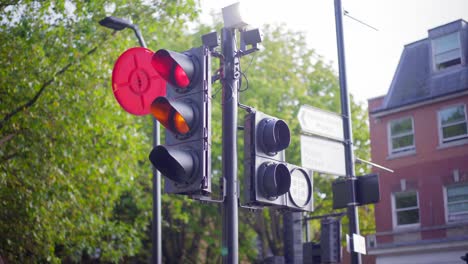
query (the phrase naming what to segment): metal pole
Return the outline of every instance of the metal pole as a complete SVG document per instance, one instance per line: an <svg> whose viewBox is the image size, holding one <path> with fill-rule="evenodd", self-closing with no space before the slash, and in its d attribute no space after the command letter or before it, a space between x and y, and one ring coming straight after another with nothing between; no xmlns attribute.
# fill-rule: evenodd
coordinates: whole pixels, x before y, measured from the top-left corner
<svg viewBox="0 0 468 264"><path fill-rule="evenodd" d="M162 264L162 239L161 220L162 222L161 213L161 179L160 174L153 166L153 213L152 236L152 264ZM160 144L159 124L153 116L153 147L154 147Z"/></svg>
<svg viewBox="0 0 468 264"><path fill-rule="evenodd" d="M159 171L152 167L153 177L152 181L153 185L153 207L152 238L152 258L151 263L156 264L162 264L162 235L161 224L162 220L161 215L161 179ZM159 124L156 118L152 117L152 128L153 148L160 145L160 133ZM133 29L141 47L147 48L146 44L143 38L139 29L136 25L133 25L132 28Z"/></svg>
<svg viewBox="0 0 468 264"><path fill-rule="evenodd" d="M132 28L138 40L141 47L145 47L145 48L147 47L143 37L142 36L141 31L140 31L138 26L133 24L130 27Z"/></svg>
<svg viewBox="0 0 468 264"><path fill-rule="evenodd" d="M224 66L222 80L223 91L222 106L222 169L225 180L225 195L223 205L223 263L232 264L238 263L238 212L237 173L237 100L239 69L239 59L236 55L235 29L222 28L222 51L224 58Z"/></svg>
<svg viewBox="0 0 468 264"><path fill-rule="evenodd" d="M343 9L342 11L341 0L334 0L335 8L335 19L336 25L337 45L339 68L339 77L341 96L341 109L343 120L343 128L345 144L345 153L346 173L348 180L355 181L353 144L351 118L351 114L349 102L349 96L347 88L346 75L344 43L342 19ZM356 194L355 185L351 183L351 200L348 205L347 212L349 223L350 249L351 264L361 264L361 257L359 253L354 252L354 247L353 234L359 234L359 221L356 203Z"/></svg>

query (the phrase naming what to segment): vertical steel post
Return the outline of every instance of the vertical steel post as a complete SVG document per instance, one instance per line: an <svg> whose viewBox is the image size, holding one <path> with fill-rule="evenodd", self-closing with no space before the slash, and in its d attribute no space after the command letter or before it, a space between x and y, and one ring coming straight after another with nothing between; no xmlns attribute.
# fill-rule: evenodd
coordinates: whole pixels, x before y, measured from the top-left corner
<svg viewBox="0 0 468 264"><path fill-rule="evenodd" d="M302 228L302 212L285 212L283 215L283 231L284 237L283 241L284 245L284 257L285 263L289 263L294 264L303 263L303 243L302 239L303 235Z"/></svg>
<svg viewBox="0 0 468 264"><path fill-rule="evenodd" d="M222 52L224 59L223 67L222 86L223 91L222 104L222 169L225 185L225 195L223 205L223 263L232 264L238 263L238 200L237 159L237 104L238 80L240 76L239 59L236 55L235 29L222 28Z"/></svg>
<svg viewBox="0 0 468 264"><path fill-rule="evenodd" d="M162 264L162 243L161 216L161 179L160 174L153 166L153 212L152 235L152 264ZM153 116L153 148L160 144L159 124Z"/></svg>
<svg viewBox="0 0 468 264"><path fill-rule="evenodd" d="M153 177L152 181L153 187L153 207L152 236L152 255L151 264L162 264L162 243L161 216L161 180L160 173L152 166ZM159 124L156 118L152 117L152 128L153 148L160 145L160 133ZM133 29L141 47L147 48L146 44L137 25L133 25L132 29Z"/></svg>
<svg viewBox="0 0 468 264"><path fill-rule="evenodd" d="M334 0L335 12L335 17L337 41L337 45L339 68L340 95L341 97L341 111L343 122L343 128L345 144L345 152L346 174L349 181L356 181L354 165L353 140L352 133L351 114L349 100L349 96L347 88L344 43L342 19L343 12L341 4L341 0ZM347 214L349 221L350 251L351 264L361 264L361 257L359 253L354 252L354 247L353 234L359 234L359 222L356 199L356 194L355 185L351 183L351 199L347 209Z"/></svg>

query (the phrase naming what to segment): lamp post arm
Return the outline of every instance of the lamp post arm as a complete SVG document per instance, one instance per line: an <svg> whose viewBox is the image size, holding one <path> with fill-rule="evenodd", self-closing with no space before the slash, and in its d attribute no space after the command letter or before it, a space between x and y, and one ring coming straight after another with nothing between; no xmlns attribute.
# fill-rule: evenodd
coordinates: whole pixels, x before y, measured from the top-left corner
<svg viewBox="0 0 468 264"><path fill-rule="evenodd" d="M147 47L143 37L139 28L137 25L132 24L132 25L128 26L135 32L135 34L139 42L140 46L145 48Z"/></svg>

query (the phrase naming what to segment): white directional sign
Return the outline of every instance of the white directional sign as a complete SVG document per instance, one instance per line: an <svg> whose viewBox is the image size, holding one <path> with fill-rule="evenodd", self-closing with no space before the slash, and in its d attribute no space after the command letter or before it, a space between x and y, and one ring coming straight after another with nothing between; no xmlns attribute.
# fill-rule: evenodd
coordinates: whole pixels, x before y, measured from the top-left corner
<svg viewBox="0 0 468 264"><path fill-rule="evenodd" d="M299 110L298 115L299 122L302 130L309 133L317 135L331 138L339 140L343 140L343 121L341 116L335 113L329 112L321 109L306 105L302 105Z"/></svg>
<svg viewBox="0 0 468 264"><path fill-rule="evenodd" d="M344 150L344 146L342 143L328 140L316 137L301 135L301 156L302 166L313 170L338 176L346 176L346 172Z"/></svg>

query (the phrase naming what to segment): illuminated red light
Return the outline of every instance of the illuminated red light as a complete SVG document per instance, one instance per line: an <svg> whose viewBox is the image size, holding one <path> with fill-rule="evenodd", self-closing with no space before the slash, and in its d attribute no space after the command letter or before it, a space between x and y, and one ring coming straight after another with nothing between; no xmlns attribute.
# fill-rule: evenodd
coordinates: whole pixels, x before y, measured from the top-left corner
<svg viewBox="0 0 468 264"><path fill-rule="evenodd" d="M153 55L153 57L151 63L155 69L164 80L168 81L170 78L170 73L172 66L174 63L172 59L169 55L170 54L162 52L158 52Z"/></svg>
<svg viewBox="0 0 468 264"><path fill-rule="evenodd" d="M168 51L164 50L158 50L153 56L152 60L152 64L155 69L163 79L172 84L180 88L187 88L190 84L190 79L187 73L182 66L177 63Z"/></svg>
<svg viewBox="0 0 468 264"><path fill-rule="evenodd" d="M175 82L175 85L182 88L186 88L190 83L190 81L185 71L177 64L175 67L174 71L173 75L174 74L173 78Z"/></svg>

